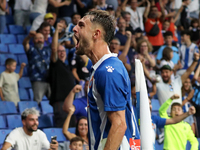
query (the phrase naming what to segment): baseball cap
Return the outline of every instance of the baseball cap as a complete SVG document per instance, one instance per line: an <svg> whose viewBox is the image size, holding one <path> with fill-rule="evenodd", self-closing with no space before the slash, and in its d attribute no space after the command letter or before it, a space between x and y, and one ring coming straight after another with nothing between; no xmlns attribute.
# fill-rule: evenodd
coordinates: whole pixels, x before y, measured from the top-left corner
<svg viewBox="0 0 200 150"><path fill-rule="evenodd" d="M165 69L166 70L170 70L171 72L172 68L167 64L166 66L166 64L164 65L159 69L161 70Z"/></svg>
<svg viewBox="0 0 200 150"><path fill-rule="evenodd" d="M107 10L114 10L114 9L113 5L108 5L106 9Z"/></svg>
<svg viewBox="0 0 200 150"><path fill-rule="evenodd" d="M53 19L54 18L52 14L53 13L47 13L44 17L44 19Z"/></svg>

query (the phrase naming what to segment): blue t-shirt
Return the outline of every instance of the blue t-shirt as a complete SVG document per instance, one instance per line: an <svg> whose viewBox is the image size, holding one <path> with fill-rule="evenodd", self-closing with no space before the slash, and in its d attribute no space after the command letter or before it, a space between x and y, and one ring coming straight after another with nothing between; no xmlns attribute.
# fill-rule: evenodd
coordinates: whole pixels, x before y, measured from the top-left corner
<svg viewBox="0 0 200 150"><path fill-rule="evenodd" d="M120 45L123 46L124 46L127 40L127 36L122 34L119 32L118 31L115 35L115 37L119 39L120 41Z"/></svg>
<svg viewBox="0 0 200 150"><path fill-rule="evenodd" d="M76 115L77 119L82 116L88 117L87 116L87 97L83 96L85 97L78 98L73 101L73 105L75 106L75 110L74 115Z"/></svg>
<svg viewBox="0 0 200 150"><path fill-rule="evenodd" d="M160 128L164 128L164 127L166 123L166 118L162 118L159 116L153 115L151 116L152 122L152 123L156 125L156 127Z"/></svg>
<svg viewBox="0 0 200 150"><path fill-rule="evenodd" d="M130 80L127 71L124 66L122 62L118 59L116 55L112 54L106 54L92 67L93 69L89 84L88 101L88 109L89 131L89 140L90 144L89 145L90 149L96 150L106 142L107 138L111 125L111 124L107 116L107 111L118 111L125 110L125 113L127 129L125 133L124 138L121 145L124 145L118 149L123 150L130 150L129 142L130 138L135 138L136 134L137 126L136 122L134 119L134 114L132 106L131 97L131 91Z"/></svg>
<svg viewBox="0 0 200 150"><path fill-rule="evenodd" d="M30 79L32 82L37 81L42 81L46 82L47 80L48 71L50 62L51 50L51 48L49 47L43 47L43 49L42 50L38 50L38 49L34 47L30 47L30 49L26 52L29 64L28 71L30 78Z"/></svg>
<svg viewBox="0 0 200 150"><path fill-rule="evenodd" d="M179 51L177 47L173 46L171 48L173 51L173 57L171 61L175 64L177 64L180 58L179 55ZM168 45L164 45L160 47L158 51L157 57L156 58L157 60L161 60L163 56L162 56L164 48Z"/></svg>

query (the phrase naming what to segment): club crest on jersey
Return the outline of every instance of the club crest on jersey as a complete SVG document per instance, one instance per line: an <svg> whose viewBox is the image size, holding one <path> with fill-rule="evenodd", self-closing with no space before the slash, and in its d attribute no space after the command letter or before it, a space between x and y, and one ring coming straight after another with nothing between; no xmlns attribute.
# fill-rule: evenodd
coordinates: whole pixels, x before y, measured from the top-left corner
<svg viewBox="0 0 200 150"><path fill-rule="evenodd" d="M113 66L106 66L107 72L113 72L114 68L111 67Z"/></svg>

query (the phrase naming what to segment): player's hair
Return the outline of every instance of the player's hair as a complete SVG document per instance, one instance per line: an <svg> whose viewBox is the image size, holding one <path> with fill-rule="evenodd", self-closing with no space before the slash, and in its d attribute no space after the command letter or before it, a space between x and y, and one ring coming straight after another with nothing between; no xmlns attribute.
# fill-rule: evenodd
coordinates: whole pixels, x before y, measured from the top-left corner
<svg viewBox="0 0 200 150"><path fill-rule="evenodd" d="M140 48L142 43L145 42L147 43L148 51L149 52L150 52L154 49L153 48L151 44L148 40L144 39L140 39L137 43L136 51L139 53L140 53Z"/></svg>
<svg viewBox="0 0 200 150"><path fill-rule="evenodd" d="M168 31L164 33L164 34L165 39L168 35L169 36L173 37L173 33L170 31Z"/></svg>
<svg viewBox="0 0 200 150"><path fill-rule="evenodd" d="M78 130L78 126L81 119L86 119L87 121L87 117L82 116L82 117L79 118L76 124L76 129L75 134L78 136L80 136L80 134Z"/></svg>
<svg viewBox="0 0 200 150"><path fill-rule="evenodd" d="M178 106L181 107L182 110L182 105L179 103L176 102L172 104L171 107L171 112L174 106Z"/></svg>
<svg viewBox="0 0 200 150"><path fill-rule="evenodd" d="M34 107L30 108L27 108L23 111L21 115L21 119L24 120L26 119L28 115L35 115L40 116L39 111Z"/></svg>
<svg viewBox="0 0 200 150"><path fill-rule="evenodd" d="M5 62L5 66L10 65L11 65L15 62L17 61L11 58L7 58Z"/></svg>
<svg viewBox="0 0 200 150"><path fill-rule="evenodd" d="M70 145L74 142L76 142L81 141L83 145L84 141L81 137L77 136L73 138L70 140Z"/></svg>
<svg viewBox="0 0 200 150"><path fill-rule="evenodd" d="M111 17L107 11L99 10L96 10L88 12L84 15L87 16L93 16L89 18L91 19L90 20L93 24L97 24L101 26L102 26L104 31L103 36L104 41L109 45L110 41L113 39L115 30L115 22L113 18Z"/></svg>
<svg viewBox="0 0 200 150"><path fill-rule="evenodd" d="M160 60L166 60L167 61L171 60L170 57L170 53L174 51L169 47L165 47L162 54L162 59Z"/></svg>

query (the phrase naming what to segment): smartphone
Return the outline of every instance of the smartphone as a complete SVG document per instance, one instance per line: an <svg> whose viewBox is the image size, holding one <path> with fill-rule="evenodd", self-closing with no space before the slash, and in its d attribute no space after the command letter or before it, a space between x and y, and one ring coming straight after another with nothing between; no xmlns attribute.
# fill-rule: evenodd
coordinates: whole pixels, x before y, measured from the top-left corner
<svg viewBox="0 0 200 150"><path fill-rule="evenodd" d="M56 144L56 143L52 141L57 139L57 136L51 136L51 142L52 144Z"/></svg>

